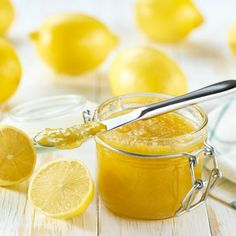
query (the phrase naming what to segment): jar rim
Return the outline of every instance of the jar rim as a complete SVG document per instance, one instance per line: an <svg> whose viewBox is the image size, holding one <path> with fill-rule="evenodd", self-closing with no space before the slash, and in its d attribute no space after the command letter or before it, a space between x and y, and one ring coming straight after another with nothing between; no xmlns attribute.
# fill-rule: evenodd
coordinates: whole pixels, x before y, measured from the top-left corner
<svg viewBox="0 0 236 236"><path fill-rule="evenodd" d="M197 129L191 132L181 135L175 137L167 138L158 138L155 140L162 141L175 140L180 140L188 136L196 135L197 134L201 132L206 126L208 122L208 118L206 114L202 108L196 105L190 105L192 106L188 106L185 108L181 108L181 110L189 108L191 108L198 112L202 117L203 121L202 122ZM113 97L107 100L100 105L97 110L97 117L99 121L99 115L104 107L108 104L114 101L121 99L133 98L137 97L154 97L167 98L171 98L173 97L165 94L153 93L131 93L133 94L129 94L118 96ZM114 151L127 155L139 157L153 157L151 158L160 157L172 157L175 155L171 154L143 154L122 150L111 146L110 144L106 143L103 141L97 136L95 138L96 142L97 142ZM184 155L187 153L181 153Z"/></svg>

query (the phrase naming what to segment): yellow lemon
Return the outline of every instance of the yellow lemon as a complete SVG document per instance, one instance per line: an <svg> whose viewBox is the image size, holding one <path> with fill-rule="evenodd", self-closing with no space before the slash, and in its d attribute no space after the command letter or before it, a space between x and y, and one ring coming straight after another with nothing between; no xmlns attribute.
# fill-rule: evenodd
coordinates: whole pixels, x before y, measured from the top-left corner
<svg viewBox="0 0 236 236"><path fill-rule="evenodd" d="M109 80L113 94L114 95L120 95L130 93L150 92L167 94L176 96L187 92L188 87L186 78L176 63L165 54L153 48L149 47L135 47L126 50L117 55L112 64L110 68L109 75Z"/></svg>
<svg viewBox="0 0 236 236"><path fill-rule="evenodd" d="M36 160L36 154L32 143L28 136L20 130L11 126L1 125L0 128L0 186L8 186L17 184L21 182L30 177L34 169Z"/></svg>
<svg viewBox="0 0 236 236"><path fill-rule="evenodd" d="M192 30L200 25L203 21L203 17L191 0L136 0L135 10L137 23L141 30L149 37L154 40L162 42L174 42L178 41L182 39L189 34Z"/></svg>
<svg viewBox="0 0 236 236"><path fill-rule="evenodd" d="M14 50L10 44L5 40L1 38L0 39L0 103L4 102L5 101L13 95L17 88L19 84L21 77L22 72L20 63L18 58Z"/></svg>
<svg viewBox="0 0 236 236"><path fill-rule="evenodd" d="M8 0L0 0L0 35L1 35L5 34L7 30L8 30L14 19L14 10L12 5L10 1Z"/></svg>
<svg viewBox="0 0 236 236"><path fill-rule="evenodd" d="M118 41L116 36L112 34L104 24L95 18L79 13L68 13L66 14L60 14L49 17L41 26L39 30L30 34L30 38L35 42L38 53L43 60L58 73L76 75L92 70L101 64L106 58L111 51L117 44Z"/></svg>
<svg viewBox="0 0 236 236"><path fill-rule="evenodd" d="M234 24L231 29L229 35L229 45L235 55L236 55L236 24Z"/></svg>
<svg viewBox="0 0 236 236"><path fill-rule="evenodd" d="M94 185L91 176L87 167L83 163L78 160L71 160L67 159L65 160L59 160L51 162L45 166L44 166L34 175L32 179L29 187L28 196L29 200L34 207L39 210L44 214L50 217L57 218L65 219L74 217L79 215L83 213L93 199L94 191Z"/></svg>

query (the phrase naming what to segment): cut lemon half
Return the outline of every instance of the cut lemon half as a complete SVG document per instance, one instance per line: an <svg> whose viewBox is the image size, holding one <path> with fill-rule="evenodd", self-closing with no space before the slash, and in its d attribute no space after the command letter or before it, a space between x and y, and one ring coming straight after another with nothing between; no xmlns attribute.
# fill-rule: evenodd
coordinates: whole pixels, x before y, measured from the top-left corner
<svg viewBox="0 0 236 236"><path fill-rule="evenodd" d="M50 217L56 218L65 219L71 218L79 215L83 213L93 199L94 191L94 185L90 173L88 169L81 161L77 160L59 160L51 162L45 166L44 166L36 172L32 179L29 187L28 196L29 200L33 206L35 208L39 210L46 215Z"/></svg>
<svg viewBox="0 0 236 236"><path fill-rule="evenodd" d="M13 127L4 125L0 125L0 186L8 186L17 184L23 181L29 177L32 173L34 169L36 160L36 154L32 143L28 136L25 133L18 129Z"/></svg>

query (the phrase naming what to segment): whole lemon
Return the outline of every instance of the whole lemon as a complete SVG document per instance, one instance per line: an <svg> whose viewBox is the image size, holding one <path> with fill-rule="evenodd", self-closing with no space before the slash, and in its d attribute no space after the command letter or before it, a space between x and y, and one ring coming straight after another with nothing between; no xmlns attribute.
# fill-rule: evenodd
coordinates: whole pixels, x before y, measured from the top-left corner
<svg viewBox="0 0 236 236"><path fill-rule="evenodd" d="M162 42L175 42L180 40L187 36L193 29L200 25L203 21L203 17L199 11L193 3L189 0L136 0L135 10L137 23L141 30L149 37L154 40Z"/></svg>
<svg viewBox="0 0 236 236"><path fill-rule="evenodd" d="M22 72L20 63L18 58L14 50L10 44L5 40L1 38L0 39L0 90L0 103L4 102L5 101L13 95L17 88L19 84L21 77Z"/></svg>
<svg viewBox="0 0 236 236"><path fill-rule="evenodd" d="M65 14L60 14L51 16L43 23L38 31L30 34L30 38L35 42L37 50L41 58L52 68L58 73L76 75L92 70L101 64L106 58L111 51L117 44L118 41L116 36L114 36L104 24L95 18L79 13L69 13Z"/></svg>
<svg viewBox="0 0 236 236"><path fill-rule="evenodd" d="M5 34L7 30L8 30L14 19L14 10L12 5L10 1L8 0L0 0L0 35L1 35Z"/></svg>
<svg viewBox="0 0 236 236"><path fill-rule="evenodd" d="M229 45L235 55L236 55L236 24L234 24L231 29L229 35Z"/></svg>
<svg viewBox="0 0 236 236"><path fill-rule="evenodd" d="M145 92L162 93L177 96L186 93L188 88L186 79L184 75L181 70L175 62L163 53L153 48L149 47L135 47L126 50L117 55L112 64L110 68L109 75L109 80L113 95L121 95L129 93L140 93Z"/></svg>

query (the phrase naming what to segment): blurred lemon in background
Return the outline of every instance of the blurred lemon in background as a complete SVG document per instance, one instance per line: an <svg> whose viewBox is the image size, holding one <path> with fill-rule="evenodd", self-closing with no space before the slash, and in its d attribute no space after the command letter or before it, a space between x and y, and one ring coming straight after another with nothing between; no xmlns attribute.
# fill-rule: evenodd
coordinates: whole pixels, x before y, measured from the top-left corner
<svg viewBox="0 0 236 236"><path fill-rule="evenodd" d="M21 77L22 72L20 63L18 58L14 50L10 44L5 39L1 38L0 39L0 103L4 102L5 101L13 95L17 88L19 84Z"/></svg>
<svg viewBox="0 0 236 236"><path fill-rule="evenodd" d="M235 55L236 55L236 22L232 27L229 34L229 45Z"/></svg>
<svg viewBox="0 0 236 236"><path fill-rule="evenodd" d="M1 35L5 34L7 30L8 30L14 19L14 10L12 5L10 1L8 0L0 0L0 35Z"/></svg>
<svg viewBox="0 0 236 236"><path fill-rule="evenodd" d="M146 33L147 36L154 40L162 42L174 42L178 41L182 39L189 34L192 30L198 26L203 22L203 18L201 14L194 4L189 0L136 0L135 10L137 23L142 31Z"/></svg>
<svg viewBox="0 0 236 236"><path fill-rule="evenodd" d="M92 17L83 14L75 13L68 13L66 14L60 14L49 17L41 26L39 30L30 34L30 38L35 42L37 50L41 58L58 73L74 75L78 75L91 70L100 65L106 58L111 51L111 50L115 48L118 42L117 37L111 33L107 27L100 21Z"/></svg>
<svg viewBox="0 0 236 236"><path fill-rule="evenodd" d="M109 80L113 94L114 95L120 95L130 93L149 92L169 94L174 96L183 94L187 92L187 81L184 75L181 70L175 62L163 53L153 48L149 47L135 47L126 50L117 55L112 64L110 68L109 75Z"/></svg>

